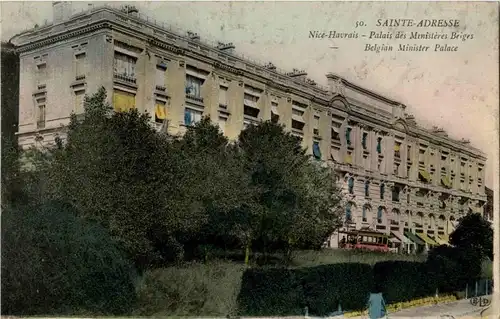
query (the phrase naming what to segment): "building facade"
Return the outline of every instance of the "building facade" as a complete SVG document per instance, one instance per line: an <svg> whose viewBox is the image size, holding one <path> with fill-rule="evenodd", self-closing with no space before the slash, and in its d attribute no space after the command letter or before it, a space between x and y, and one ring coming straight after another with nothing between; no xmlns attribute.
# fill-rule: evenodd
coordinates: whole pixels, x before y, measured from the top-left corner
<svg viewBox="0 0 500 319"><path fill-rule="evenodd" d="M230 139L235 139L244 127L262 120L270 120L280 123L302 140L303 145L313 156L329 163L338 173L338 180L344 194L345 227L358 229L366 227L389 234L418 233L444 240L452 230L454 221L467 212L482 212L486 199L484 182L485 176L485 154L471 146L467 140L453 140L440 128L428 130L418 126L413 117L405 112L405 106L347 81L333 74L327 75L329 85L324 89L308 78L306 72L297 69L287 73L278 71L273 64L259 65L239 57L231 43L205 44L196 33L180 35L141 15L132 6L119 9L106 7L92 8L76 15L71 15L66 3L54 3L54 23L21 33L12 39L20 55L19 143L24 147L39 144L53 144L56 137L64 138L64 127L69 123L70 113L83 113L83 97L103 86L108 93L108 101L117 111L135 108L152 115L152 122L174 134L182 134L188 126L206 116L210 117Z"/></svg>

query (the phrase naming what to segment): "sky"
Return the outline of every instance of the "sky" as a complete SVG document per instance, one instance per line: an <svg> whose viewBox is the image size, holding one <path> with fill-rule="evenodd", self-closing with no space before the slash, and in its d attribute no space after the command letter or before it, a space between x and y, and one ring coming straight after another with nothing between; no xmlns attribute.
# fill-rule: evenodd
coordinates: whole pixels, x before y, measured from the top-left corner
<svg viewBox="0 0 500 319"><path fill-rule="evenodd" d="M445 129L450 137L470 139L472 145L487 153L486 186L492 187L498 148L499 63L498 58L499 4L491 2L205 2L137 2L133 3L141 13L174 29L197 32L203 40L235 43L237 53L264 63L271 61L279 68L289 71L295 68L307 71L308 77L323 85L327 84L325 74L332 72L354 83L407 105L406 111L414 115L418 123L425 127L439 126ZM52 20L52 2L1 2L1 37L3 41L22 31ZM310 31L346 33L357 33L359 38L310 38ZM458 20L458 25L447 27L438 24L434 27L416 26L422 19ZM411 19L415 25L394 27L377 25L378 19ZM448 39L409 40L410 32L447 34ZM397 51L399 44L415 44L429 46L428 51L410 52ZM366 45L393 46L393 51L374 52L366 49ZM73 2L74 13L88 7L89 2ZM436 44L442 47L457 47L457 51L435 51ZM402 31L407 39L394 39L395 34ZM392 39L379 38L388 33L392 34ZM452 32L461 37L451 40ZM117 6L125 3L105 2ZM104 3L92 2L96 6Z"/></svg>

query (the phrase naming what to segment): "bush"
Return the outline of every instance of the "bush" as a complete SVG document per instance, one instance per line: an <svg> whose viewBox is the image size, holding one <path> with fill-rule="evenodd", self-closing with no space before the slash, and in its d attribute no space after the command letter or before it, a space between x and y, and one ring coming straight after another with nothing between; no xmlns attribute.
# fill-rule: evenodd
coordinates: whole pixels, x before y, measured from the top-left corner
<svg viewBox="0 0 500 319"><path fill-rule="evenodd" d="M231 263L221 262L214 262L207 264L194 263L181 266L158 269L145 272L137 286L138 306L137 315L154 316L218 316L235 315L237 311L236 298L240 288L243 271L243 266Z"/></svg>
<svg viewBox="0 0 500 319"><path fill-rule="evenodd" d="M365 309L368 297L373 285L372 268L370 265L357 263L343 263L300 269L307 305L311 314L321 316L325 316L337 310L340 303L343 309L356 310Z"/></svg>
<svg viewBox="0 0 500 319"><path fill-rule="evenodd" d="M54 202L38 206L27 206L17 209L7 208L2 211L2 314L28 315L101 314L126 314L134 304L135 295L133 282L134 278L133 268L114 245L112 240L105 230L99 226L79 219L69 205Z"/></svg>
<svg viewBox="0 0 500 319"><path fill-rule="evenodd" d="M428 275L426 264L417 262L393 261L378 262L373 268L374 274L374 289L382 292L387 303L395 303L433 295L435 292L435 287L432 285Z"/></svg>
<svg viewBox="0 0 500 319"><path fill-rule="evenodd" d="M238 304L239 314L243 316L268 316L291 315L304 315L305 298L298 271L284 269L247 269L243 275L241 290L238 297Z"/></svg>

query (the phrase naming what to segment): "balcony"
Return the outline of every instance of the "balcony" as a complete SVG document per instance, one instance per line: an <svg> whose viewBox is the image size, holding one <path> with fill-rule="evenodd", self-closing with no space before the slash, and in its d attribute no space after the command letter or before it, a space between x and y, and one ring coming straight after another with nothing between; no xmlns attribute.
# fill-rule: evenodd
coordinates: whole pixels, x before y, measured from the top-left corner
<svg viewBox="0 0 500 319"><path fill-rule="evenodd" d="M136 84L136 80L135 76L131 76L123 74L114 73L114 79L127 83L134 84Z"/></svg>
<svg viewBox="0 0 500 319"><path fill-rule="evenodd" d="M186 94L186 99L196 102L201 103L203 103L204 99L202 97L191 94Z"/></svg>
<svg viewBox="0 0 500 319"><path fill-rule="evenodd" d="M45 120L39 120L41 121L37 121L37 129L41 129L45 128Z"/></svg>
<svg viewBox="0 0 500 319"><path fill-rule="evenodd" d="M156 91L164 92L166 91L166 87L161 85L156 85L155 88Z"/></svg>

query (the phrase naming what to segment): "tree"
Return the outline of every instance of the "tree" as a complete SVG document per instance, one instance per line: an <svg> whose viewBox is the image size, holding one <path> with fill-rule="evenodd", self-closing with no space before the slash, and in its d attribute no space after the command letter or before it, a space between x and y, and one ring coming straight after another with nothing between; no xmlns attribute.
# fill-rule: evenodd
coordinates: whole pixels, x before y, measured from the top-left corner
<svg viewBox="0 0 500 319"><path fill-rule="evenodd" d="M17 315L74 315L82 312L98 314L127 314L134 302L134 281L135 274L131 264L114 244L104 228L98 225L78 218L74 208L67 204L58 202L19 205L15 208L10 206L2 210L2 314Z"/></svg>
<svg viewBox="0 0 500 319"><path fill-rule="evenodd" d="M284 130L283 126L267 121L254 126L250 126L240 133L238 144L242 152L245 171L250 175L251 183L257 192L256 199L259 205L250 211L246 211L240 218L244 223L247 235L246 243L247 247L246 254L247 261L252 240L260 239L265 248L276 242L284 242L288 256L294 246L304 246L305 242L312 241L316 245L321 245L326 237L338 226L339 218L338 204L339 200L331 171L316 164L301 146L299 139Z"/></svg>
<svg viewBox="0 0 500 319"><path fill-rule="evenodd" d="M460 219L459 220L459 225L450 236L450 243L454 246L460 249L479 252L480 258L490 257L488 258L493 259L493 230L490 223L483 218L480 214L474 213L470 213Z"/></svg>
<svg viewBox="0 0 500 319"><path fill-rule="evenodd" d="M106 228L117 242L121 244L140 268L146 267L160 257L155 249L153 229L176 229L178 222L176 207L171 207L169 198L176 194L176 176L170 172L172 165L177 164L175 152L169 152L169 141L153 129L148 114L140 114L135 110L112 113L111 106L106 103L106 91L102 88L95 94L85 99L85 111L83 120L79 120L73 115L69 126L67 144L60 150L54 151L54 162L51 168L50 187L52 197L73 204L85 219L97 221Z"/></svg>

